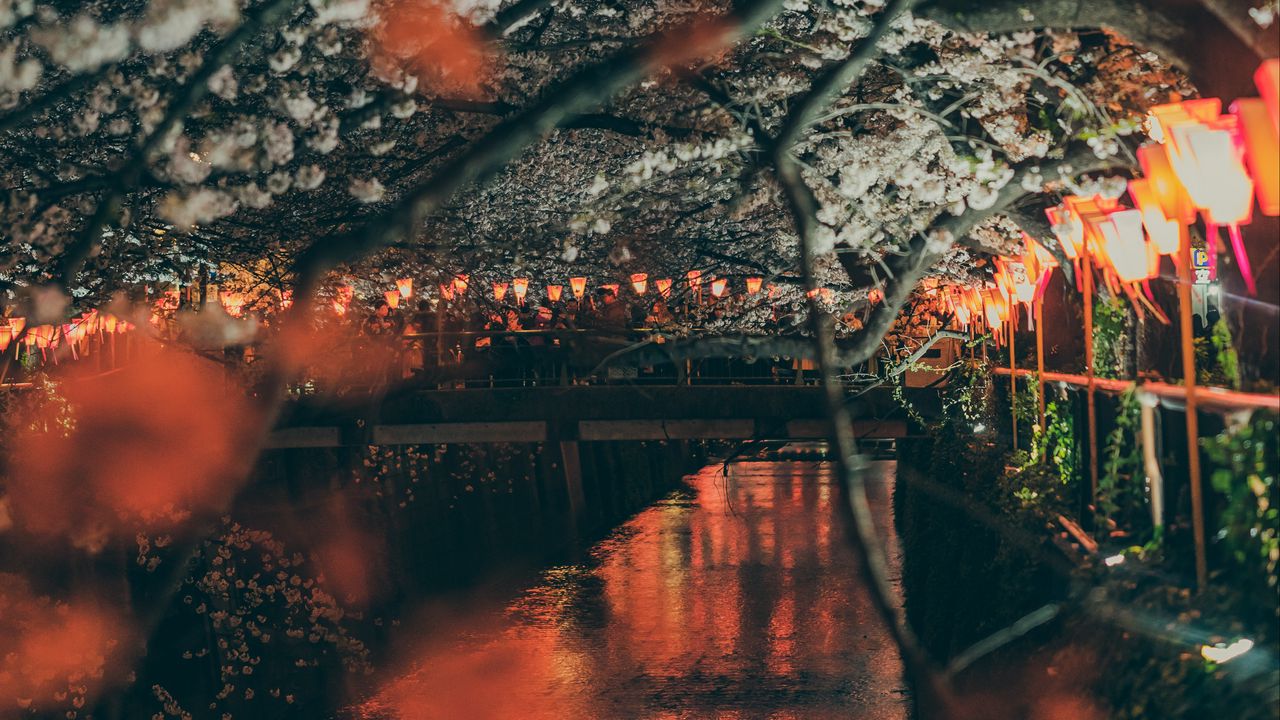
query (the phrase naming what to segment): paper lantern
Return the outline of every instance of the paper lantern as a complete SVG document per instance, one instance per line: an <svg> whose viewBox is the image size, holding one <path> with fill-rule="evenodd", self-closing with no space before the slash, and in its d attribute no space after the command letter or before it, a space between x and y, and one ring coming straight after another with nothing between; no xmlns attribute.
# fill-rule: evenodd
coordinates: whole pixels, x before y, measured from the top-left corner
<svg viewBox="0 0 1280 720"><path fill-rule="evenodd" d="M228 314L234 317L239 317L242 315L245 302L244 296L240 293L227 293L222 295L221 302L224 308Z"/></svg>
<svg viewBox="0 0 1280 720"><path fill-rule="evenodd" d="M1148 179L1135 179L1128 182L1128 192L1142 217L1143 224L1152 242L1160 254L1175 256L1178 251L1181 233L1181 224L1176 220L1167 218Z"/></svg>
<svg viewBox="0 0 1280 720"><path fill-rule="evenodd" d="M509 286L507 282L493 282L493 292L496 301L501 302L505 296Z"/></svg>
<svg viewBox="0 0 1280 720"><path fill-rule="evenodd" d="M867 299L870 304L873 305L879 304L884 298L883 291L879 288L871 288L868 292Z"/></svg>
<svg viewBox="0 0 1280 720"><path fill-rule="evenodd" d="M1271 120L1275 132L1280 135L1280 59L1273 58L1264 61L1255 72L1254 80Z"/></svg>
<svg viewBox="0 0 1280 720"><path fill-rule="evenodd" d="M1238 120L1239 136L1243 143L1247 165L1253 182L1257 201L1263 214L1272 217L1280 215L1280 134L1276 130L1264 101L1256 98L1242 98L1232 103L1231 112Z"/></svg>
<svg viewBox="0 0 1280 720"><path fill-rule="evenodd" d="M557 302L561 299L563 287L560 285L548 285L546 289L547 297L551 302Z"/></svg>
<svg viewBox="0 0 1280 720"><path fill-rule="evenodd" d="M813 288L806 291L806 298L816 298L819 294L819 288Z"/></svg>
<svg viewBox="0 0 1280 720"><path fill-rule="evenodd" d="M672 280L669 278L663 278L655 281L655 285L660 295L664 298L669 298L672 286Z"/></svg>
<svg viewBox="0 0 1280 720"><path fill-rule="evenodd" d="M397 290L402 298L407 299L412 296L413 286L413 280L409 278L404 278L396 280Z"/></svg>
<svg viewBox="0 0 1280 720"><path fill-rule="evenodd" d="M1205 213L1206 222L1213 225L1247 225L1251 218L1253 184L1245 168L1233 138L1234 118L1229 122L1216 127L1200 124L1179 124L1171 128L1170 157L1175 173L1196 207Z"/></svg>
<svg viewBox="0 0 1280 720"><path fill-rule="evenodd" d="M1082 221L1065 206L1048 207L1045 212L1060 248L1066 257L1071 260L1078 258L1082 250L1084 242L1084 227Z"/></svg>
<svg viewBox="0 0 1280 720"><path fill-rule="evenodd" d="M643 273L637 273L630 276L630 281L633 288L637 295L643 296L646 292L647 288L647 274Z"/></svg>
<svg viewBox="0 0 1280 720"><path fill-rule="evenodd" d="M399 291L388 291L384 293L384 298L387 305L393 309L398 308L400 303L401 297Z"/></svg>
<svg viewBox="0 0 1280 720"><path fill-rule="evenodd" d="M115 333L118 324L118 319L112 314L109 313L104 315L102 324L103 328L106 333Z"/></svg>
<svg viewBox="0 0 1280 720"><path fill-rule="evenodd" d="M691 270L686 275L687 281L689 286L694 292L698 292L700 290L701 280L701 272L697 270Z"/></svg>
<svg viewBox="0 0 1280 720"><path fill-rule="evenodd" d="M583 277L572 277L570 280L570 286L573 294L576 299L581 300L585 293L587 278Z"/></svg>
<svg viewBox="0 0 1280 720"><path fill-rule="evenodd" d="M1160 144L1171 142L1173 128L1181 125L1209 123L1217 119L1221 113L1221 100L1217 98L1201 98L1157 105L1149 110L1148 136Z"/></svg>
<svg viewBox="0 0 1280 720"><path fill-rule="evenodd" d="M0 326L0 354L6 351L11 342L13 337L13 333L8 325Z"/></svg>
<svg viewBox="0 0 1280 720"><path fill-rule="evenodd" d="M719 298L723 296L727 289L727 280L723 278L715 278L711 284L711 293L714 297Z"/></svg>
<svg viewBox="0 0 1280 720"><path fill-rule="evenodd" d="M1142 214L1137 210L1122 210L1111 214L1107 221L1099 224L1102 238L1102 248L1112 268L1120 279L1125 282L1135 282L1149 278L1149 261L1147 244L1144 237Z"/></svg>
<svg viewBox="0 0 1280 720"><path fill-rule="evenodd" d="M512 291L516 298L518 304L523 304L528 291L528 278L513 278L512 283Z"/></svg>
<svg viewBox="0 0 1280 720"><path fill-rule="evenodd" d="M453 289L456 294L460 296L466 293L469 283L469 276L466 274L458 274L453 278L452 283Z"/></svg>
<svg viewBox="0 0 1280 720"><path fill-rule="evenodd" d="M454 289L452 283L440 283L439 286L441 298L446 301L452 301L454 297Z"/></svg>
<svg viewBox="0 0 1280 720"><path fill-rule="evenodd" d="M759 277L749 277L745 279L747 293L751 295L757 294L761 290L763 279Z"/></svg>
<svg viewBox="0 0 1280 720"><path fill-rule="evenodd" d="M1139 147L1137 154L1144 177L1148 184L1166 218L1187 226L1194 222L1196 211L1175 173L1169 159L1168 147L1158 144L1147 144Z"/></svg>

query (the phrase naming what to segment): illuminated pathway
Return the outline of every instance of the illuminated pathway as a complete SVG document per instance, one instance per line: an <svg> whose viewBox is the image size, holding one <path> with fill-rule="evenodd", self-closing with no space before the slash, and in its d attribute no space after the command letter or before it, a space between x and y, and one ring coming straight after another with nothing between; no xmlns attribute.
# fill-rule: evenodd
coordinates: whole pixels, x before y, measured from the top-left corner
<svg viewBox="0 0 1280 720"><path fill-rule="evenodd" d="M727 479L712 465L690 479L694 492L655 503L593 548L586 564L552 568L510 606L496 631L469 633L415 653L414 669L386 686L379 697L359 710L362 717L417 718L699 718L793 720L906 718L908 703L901 690L899 660L858 581L855 561L835 518L836 491L827 464L793 462L734 464ZM873 506L883 534L892 533L890 500L893 464L877 463L872 478Z"/></svg>

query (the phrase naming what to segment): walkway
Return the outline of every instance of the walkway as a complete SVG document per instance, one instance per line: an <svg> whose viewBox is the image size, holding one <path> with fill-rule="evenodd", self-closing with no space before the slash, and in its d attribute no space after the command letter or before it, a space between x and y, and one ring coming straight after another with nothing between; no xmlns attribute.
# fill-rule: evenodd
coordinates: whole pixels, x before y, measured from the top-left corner
<svg viewBox="0 0 1280 720"><path fill-rule="evenodd" d="M593 548L586 564L553 568L509 606L498 628L486 632L468 631L415 651L411 670L386 685L378 697L357 710L360 718L526 718L531 720L590 719L883 720L907 718L909 704L901 689L899 660L858 581L856 562L839 528L834 503L837 495L827 464L793 462L735 463L727 479L712 465L690 479L693 490L654 504ZM882 532L893 544L890 499L894 465L880 462L872 480L872 501ZM430 632L438 635L444 629L433 622Z"/></svg>

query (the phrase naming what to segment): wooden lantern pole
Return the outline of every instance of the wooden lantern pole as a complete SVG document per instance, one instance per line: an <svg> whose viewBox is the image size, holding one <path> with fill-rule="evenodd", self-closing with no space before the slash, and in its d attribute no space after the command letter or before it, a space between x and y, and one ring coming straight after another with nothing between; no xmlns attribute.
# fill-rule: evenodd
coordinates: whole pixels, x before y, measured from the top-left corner
<svg viewBox="0 0 1280 720"><path fill-rule="evenodd" d="M1191 299L1192 272L1191 261L1190 232L1186 226L1181 226L1179 250L1177 257L1177 289L1179 304L1179 318L1184 385L1186 392L1185 410L1188 451L1188 467L1191 499L1197 587L1202 590L1207 585L1207 562L1200 459L1198 444L1198 420L1196 406L1196 374Z"/></svg>
<svg viewBox="0 0 1280 720"><path fill-rule="evenodd" d="M1093 270L1088 237L1086 233L1082 254L1084 316L1085 354L1087 384L1086 391L1089 456L1089 470L1091 486L1090 501L1096 506L1099 481L1098 476L1097 451L1097 429L1093 335L1093 317L1094 285Z"/></svg>
<svg viewBox="0 0 1280 720"><path fill-rule="evenodd" d="M1046 432L1046 406L1044 372L1043 304L1042 298L1037 298L1033 301L1036 344L1038 387L1039 423L1042 432Z"/></svg>
<svg viewBox="0 0 1280 720"><path fill-rule="evenodd" d="M1018 310L1014 298L1010 298L1010 321L1008 333L1009 347L1010 381L1010 398L1012 421L1012 445L1014 450L1018 450L1018 429L1017 425L1018 419L1016 403L1017 383L1016 350L1015 338L1018 321Z"/></svg>

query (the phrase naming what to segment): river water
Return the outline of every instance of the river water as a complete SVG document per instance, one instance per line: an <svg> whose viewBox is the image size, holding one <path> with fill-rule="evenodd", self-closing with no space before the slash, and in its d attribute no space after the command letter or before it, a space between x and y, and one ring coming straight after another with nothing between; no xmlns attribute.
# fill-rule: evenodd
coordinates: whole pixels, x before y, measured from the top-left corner
<svg viewBox="0 0 1280 720"><path fill-rule="evenodd" d="M583 563L553 567L504 607L472 609L465 618L437 616L419 632L431 639L416 644L372 699L353 711L357 717L417 720L429 718L626 719L818 720L852 718L880 720L907 718L909 702L902 687L900 660L859 580L856 561L840 529L835 506L838 497L830 464L814 462L744 462L731 465L726 476L718 464L686 479L690 487L650 506L593 547ZM891 523L892 463L876 463L870 476L871 500L881 534L890 548L890 571L897 573L897 551Z"/></svg>

